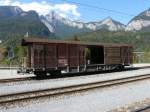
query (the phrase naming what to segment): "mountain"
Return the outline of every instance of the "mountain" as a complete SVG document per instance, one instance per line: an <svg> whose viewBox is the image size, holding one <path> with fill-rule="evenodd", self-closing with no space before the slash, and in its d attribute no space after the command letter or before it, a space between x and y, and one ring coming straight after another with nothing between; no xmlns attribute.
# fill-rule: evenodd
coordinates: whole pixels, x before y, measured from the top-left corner
<svg viewBox="0 0 150 112"><path fill-rule="evenodd" d="M95 27L96 25L95 30L106 29L104 30L115 31L123 31L125 29L125 25L119 22L114 20L110 17L107 18L99 22L95 22L94 21ZM89 23L87 24L92 24L90 23Z"/></svg>
<svg viewBox="0 0 150 112"><path fill-rule="evenodd" d="M70 36L77 33L82 32L86 32L91 30L89 28L88 30L82 22L72 21L68 19L64 18L60 17L62 16L56 15L55 13L51 13L45 16L41 16L41 21L46 25L50 32L52 32L56 35L60 37L63 37Z"/></svg>
<svg viewBox="0 0 150 112"><path fill-rule="evenodd" d="M25 37L23 36L28 33L30 37L31 36L42 37L48 38L52 34L49 30L41 21L38 14L34 11L30 11L26 12L24 11L20 8L16 6L0 6L0 38L3 42L6 42L12 40L19 40L19 38Z"/></svg>
<svg viewBox="0 0 150 112"><path fill-rule="evenodd" d="M133 31L150 32L150 9L147 10L134 17L128 24L127 26L119 22L114 20L110 17L108 17L100 21L92 22L87 22L87 23L75 20L74 21L70 19L61 17L61 16L53 11L46 15L39 16L37 12L33 11L29 11L27 12L23 11L20 7L14 6L0 6L0 40L5 41L9 40L10 39L14 39L15 36L17 41L17 38L22 37L26 34L29 34L29 36L41 37L50 38L60 37L62 38L67 37L71 37L72 35L76 35L79 33L84 33L91 32L99 30L112 31Z"/></svg>
<svg viewBox="0 0 150 112"><path fill-rule="evenodd" d="M4 19L10 17L15 16L23 12L23 11L20 7L16 6L0 6L0 14L1 20L3 18Z"/></svg>
<svg viewBox="0 0 150 112"><path fill-rule="evenodd" d="M111 31L121 31L125 29L125 25L124 25L121 23L116 21L111 18L110 17L105 19L101 21L95 22L89 22L87 23L75 21L69 20L71 19L64 18L53 12L50 13L45 16L42 16L40 17L42 22L46 25L49 30L49 31L54 33L58 36L63 37L72 35L77 33L93 31L103 29Z"/></svg>
<svg viewBox="0 0 150 112"><path fill-rule="evenodd" d="M139 31L146 32L150 32L150 9L149 9L145 11L144 11L138 15L133 18L128 24L125 30L128 31Z"/></svg>

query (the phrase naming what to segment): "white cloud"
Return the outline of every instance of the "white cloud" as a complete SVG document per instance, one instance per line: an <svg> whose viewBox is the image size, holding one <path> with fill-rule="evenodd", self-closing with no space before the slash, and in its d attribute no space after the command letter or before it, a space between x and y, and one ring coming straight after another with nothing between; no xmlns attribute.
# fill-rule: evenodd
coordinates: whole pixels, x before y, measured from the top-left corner
<svg viewBox="0 0 150 112"><path fill-rule="evenodd" d="M52 6L43 2L39 3L37 2L23 3L16 1L17 2L13 2L11 5L15 6L19 6L20 7L25 11L33 10L37 11L40 15L44 15L48 13L49 13L49 12L52 8Z"/></svg>
<svg viewBox="0 0 150 112"><path fill-rule="evenodd" d="M59 4L55 4L49 3L45 1L44 0L40 2L34 1L26 3L25 2L21 2L18 0L0 0L0 5L8 5L17 6L21 7L24 11L34 10L38 12L41 15L45 15L49 13L49 12L53 10L54 11L58 13L59 13L60 16L67 17L71 17L72 19L76 19L80 17L80 13L77 10L78 7L76 6L78 5L65 3Z"/></svg>
<svg viewBox="0 0 150 112"><path fill-rule="evenodd" d="M11 4L11 0L0 0L0 5L10 5Z"/></svg>
<svg viewBox="0 0 150 112"><path fill-rule="evenodd" d="M59 11L62 13L72 14L73 15L77 17L81 16L80 15L79 11L78 13L77 11L77 7L78 6L69 4L63 3L65 4L58 4L54 5L54 10Z"/></svg>

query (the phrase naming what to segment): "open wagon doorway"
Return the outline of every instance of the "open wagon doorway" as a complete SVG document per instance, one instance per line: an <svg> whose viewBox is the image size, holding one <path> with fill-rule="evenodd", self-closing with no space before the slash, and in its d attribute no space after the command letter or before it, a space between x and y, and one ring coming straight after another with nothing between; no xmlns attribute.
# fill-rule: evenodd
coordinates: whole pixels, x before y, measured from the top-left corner
<svg viewBox="0 0 150 112"><path fill-rule="evenodd" d="M88 64L104 64L104 47L102 46L89 46L84 50L86 51L85 56L86 54L86 59Z"/></svg>

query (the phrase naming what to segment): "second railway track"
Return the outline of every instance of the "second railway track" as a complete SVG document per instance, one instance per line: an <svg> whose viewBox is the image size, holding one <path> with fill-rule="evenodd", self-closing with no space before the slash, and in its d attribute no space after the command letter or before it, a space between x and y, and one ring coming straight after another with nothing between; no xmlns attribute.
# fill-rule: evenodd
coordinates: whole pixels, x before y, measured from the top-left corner
<svg viewBox="0 0 150 112"><path fill-rule="evenodd" d="M7 103L18 101L21 101L31 99L47 96L61 95L61 94L77 92L90 89L98 88L102 88L110 86L123 84L128 83L129 83L142 80L148 79L150 78L150 74L146 74L144 75L139 76L135 76L124 78L116 79L104 81L88 83L80 84L73 85L65 87L53 88L46 89L33 91L29 91L17 93L10 94L0 95L0 105Z"/></svg>
<svg viewBox="0 0 150 112"><path fill-rule="evenodd" d="M24 78L14 78L4 79L0 79L0 84L3 83L7 83L18 82L31 80L36 78L34 77L26 77Z"/></svg>

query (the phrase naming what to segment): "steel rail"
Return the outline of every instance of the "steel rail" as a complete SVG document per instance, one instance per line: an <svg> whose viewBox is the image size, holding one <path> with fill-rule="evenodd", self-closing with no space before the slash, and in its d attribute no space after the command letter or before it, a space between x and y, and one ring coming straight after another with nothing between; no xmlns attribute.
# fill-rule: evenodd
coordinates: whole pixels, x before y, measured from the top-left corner
<svg viewBox="0 0 150 112"><path fill-rule="evenodd" d="M98 88L103 88L112 86L117 85L125 84L126 83L130 83L143 80L150 79L150 74L144 74L146 75L136 76L135 76L123 78L110 80L97 82L88 83L73 85L64 87L54 88L40 90L32 91L28 91L20 93L16 93L3 95L0 95L0 105L5 103L9 103L12 102L10 103L17 101L22 101L36 98L48 96L52 96L64 94L76 92L87 90Z"/></svg>
<svg viewBox="0 0 150 112"><path fill-rule="evenodd" d="M150 105L144 107L131 111L134 112L149 112L150 110Z"/></svg>
<svg viewBox="0 0 150 112"><path fill-rule="evenodd" d="M26 77L22 78L12 78L4 79L0 79L0 84L5 83L6 83L19 82L31 80L35 78L36 77Z"/></svg>

